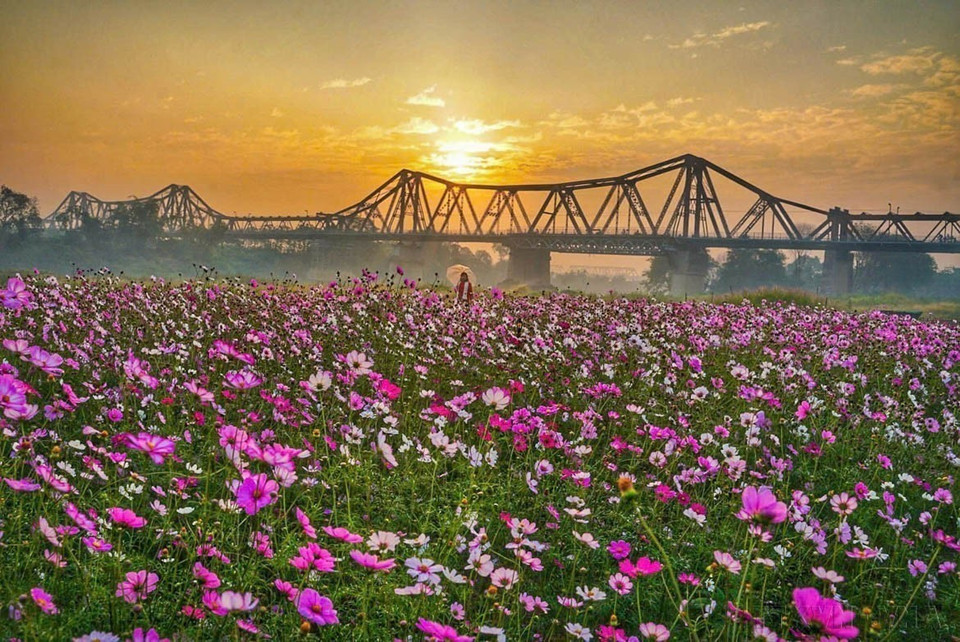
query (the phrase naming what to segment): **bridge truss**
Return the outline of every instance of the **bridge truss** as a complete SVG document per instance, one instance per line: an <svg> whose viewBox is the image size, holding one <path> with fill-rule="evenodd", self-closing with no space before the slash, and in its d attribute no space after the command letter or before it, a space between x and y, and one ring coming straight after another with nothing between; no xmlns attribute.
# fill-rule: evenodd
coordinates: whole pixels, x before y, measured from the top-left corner
<svg viewBox="0 0 960 642"><path fill-rule="evenodd" d="M251 239L318 239L336 237L381 240L496 242L522 248L614 254L656 254L674 247L747 247L960 253L960 214L853 214L838 208L826 210L775 196L708 160L687 154L616 177L547 184L492 185L457 183L422 172L402 170L357 203L336 212L289 216L228 216L212 208L188 186L171 185L147 197L107 202L84 192L71 192L45 220L50 227L68 230L81 228L88 219L110 227L121 208L146 207L157 216L166 235L178 236L200 229L219 229L227 237ZM742 214L732 215L722 206L716 180L749 196L752 203Z"/></svg>

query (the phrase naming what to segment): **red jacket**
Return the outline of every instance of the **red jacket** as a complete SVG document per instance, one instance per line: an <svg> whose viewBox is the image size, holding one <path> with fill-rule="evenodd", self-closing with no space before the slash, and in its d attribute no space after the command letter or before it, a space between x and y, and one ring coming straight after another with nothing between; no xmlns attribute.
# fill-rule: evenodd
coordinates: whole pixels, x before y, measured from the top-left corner
<svg viewBox="0 0 960 642"><path fill-rule="evenodd" d="M473 293L472 283L468 281L464 282L458 282L455 290L457 295L456 297L457 301L462 301L466 300L468 303L472 301Z"/></svg>

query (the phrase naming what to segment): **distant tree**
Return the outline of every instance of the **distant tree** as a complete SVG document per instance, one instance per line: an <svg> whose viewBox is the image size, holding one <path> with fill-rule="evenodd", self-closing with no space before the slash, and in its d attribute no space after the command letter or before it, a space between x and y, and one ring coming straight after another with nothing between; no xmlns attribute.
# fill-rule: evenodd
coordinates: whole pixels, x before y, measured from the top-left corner
<svg viewBox="0 0 960 642"><path fill-rule="evenodd" d="M869 292L894 291L913 294L921 293L934 283L937 276L936 263L929 254L906 252L864 252L855 254L854 277L854 289Z"/></svg>
<svg viewBox="0 0 960 642"><path fill-rule="evenodd" d="M15 191L4 185L0 189L0 247L10 247L21 244L32 234L42 229L42 221L40 217L36 199Z"/></svg>
<svg viewBox="0 0 960 642"><path fill-rule="evenodd" d="M822 262L819 258L810 256L805 253L798 253L793 262L786 265L786 279L785 284L791 287L809 290L818 290L822 276Z"/></svg>
<svg viewBox="0 0 960 642"><path fill-rule="evenodd" d="M111 214L110 223L119 234L144 242L150 242L156 240L163 231L163 226L159 216L157 203L149 201L135 201L133 202L119 204Z"/></svg>
<svg viewBox="0 0 960 642"><path fill-rule="evenodd" d="M668 254L653 256L649 267L641 280L641 287L648 292L659 294L669 292L671 279L674 269ZM710 256L706 249L692 251L691 261L697 264L701 272L708 274L716 268L716 263Z"/></svg>
<svg viewBox="0 0 960 642"><path fill-rule="evenodd" d="M653 257L647 270L641 282L644 289L649 292L662 294L669 291L671 268L669 258L665 255L658 255Z"/></svg>
<svg viewBox="0 0 960 642"><path fill-rule="evenodd" d="M712 291L721 292L755 289L759 287L781 286L786 284L787 278L784 255L777 250L761 249L735 248L730 251L721 265L711 286Z"/></svg>

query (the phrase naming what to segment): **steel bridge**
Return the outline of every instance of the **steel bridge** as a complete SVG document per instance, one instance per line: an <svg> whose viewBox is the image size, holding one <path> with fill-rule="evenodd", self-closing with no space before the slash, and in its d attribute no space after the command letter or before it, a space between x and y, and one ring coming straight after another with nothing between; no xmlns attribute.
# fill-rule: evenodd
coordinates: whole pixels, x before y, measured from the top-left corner
<svg viewBox="0 0 960 642"><path fill-rule="evenodd" d="M457 183L419 171L402 170L357 203L335 212L288 216L230 216L217 211L188 186L171 185L147 197L107 202L85 192L71 192L46 219L47 226L65 230L79 229L92 219L102 226L116 225L118 214L137 206L150 208L167 236L181 236L200 229L217 229L225 238L296 240L342 239L414 242L488 242L505 244L511 249L510 278L541 285L549 282L549 252L644 255L668 254L673 265L675 290L694 291L702 288L703 275L692 255L705 248L757 248L825 251L826 290L841 293L849 291L852 274L852 252L887 251L897 252L960 253L960 214L851 213L838 207L827 210L775 196L704 158L686 154L620 176L560 183L503 185ZM753 203L742 213L732 216L722 205L715 181L737 191Z"/></svg>

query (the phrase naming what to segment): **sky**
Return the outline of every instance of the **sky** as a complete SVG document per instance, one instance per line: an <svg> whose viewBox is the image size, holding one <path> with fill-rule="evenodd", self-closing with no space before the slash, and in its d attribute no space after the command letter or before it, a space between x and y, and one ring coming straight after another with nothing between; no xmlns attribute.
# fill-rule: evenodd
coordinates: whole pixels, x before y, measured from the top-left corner
<svg viewBox="0 0 960 642"><path fill-rule="evenodd" d="M778 196L822 207L842 206L852 210L960 212L960 2L851 1L755 2L674 1L670 2L219 2L57 2L0 0L0 182L39 199L41 213L52 211L69 190L85 190L108 200L147 195L171 183L189 184L213 207L225 213L285 214L337 210L360 199L401 168L420 169L456 180L491 183L543 182L616 175L685 153L703 156Z"/></svg>

